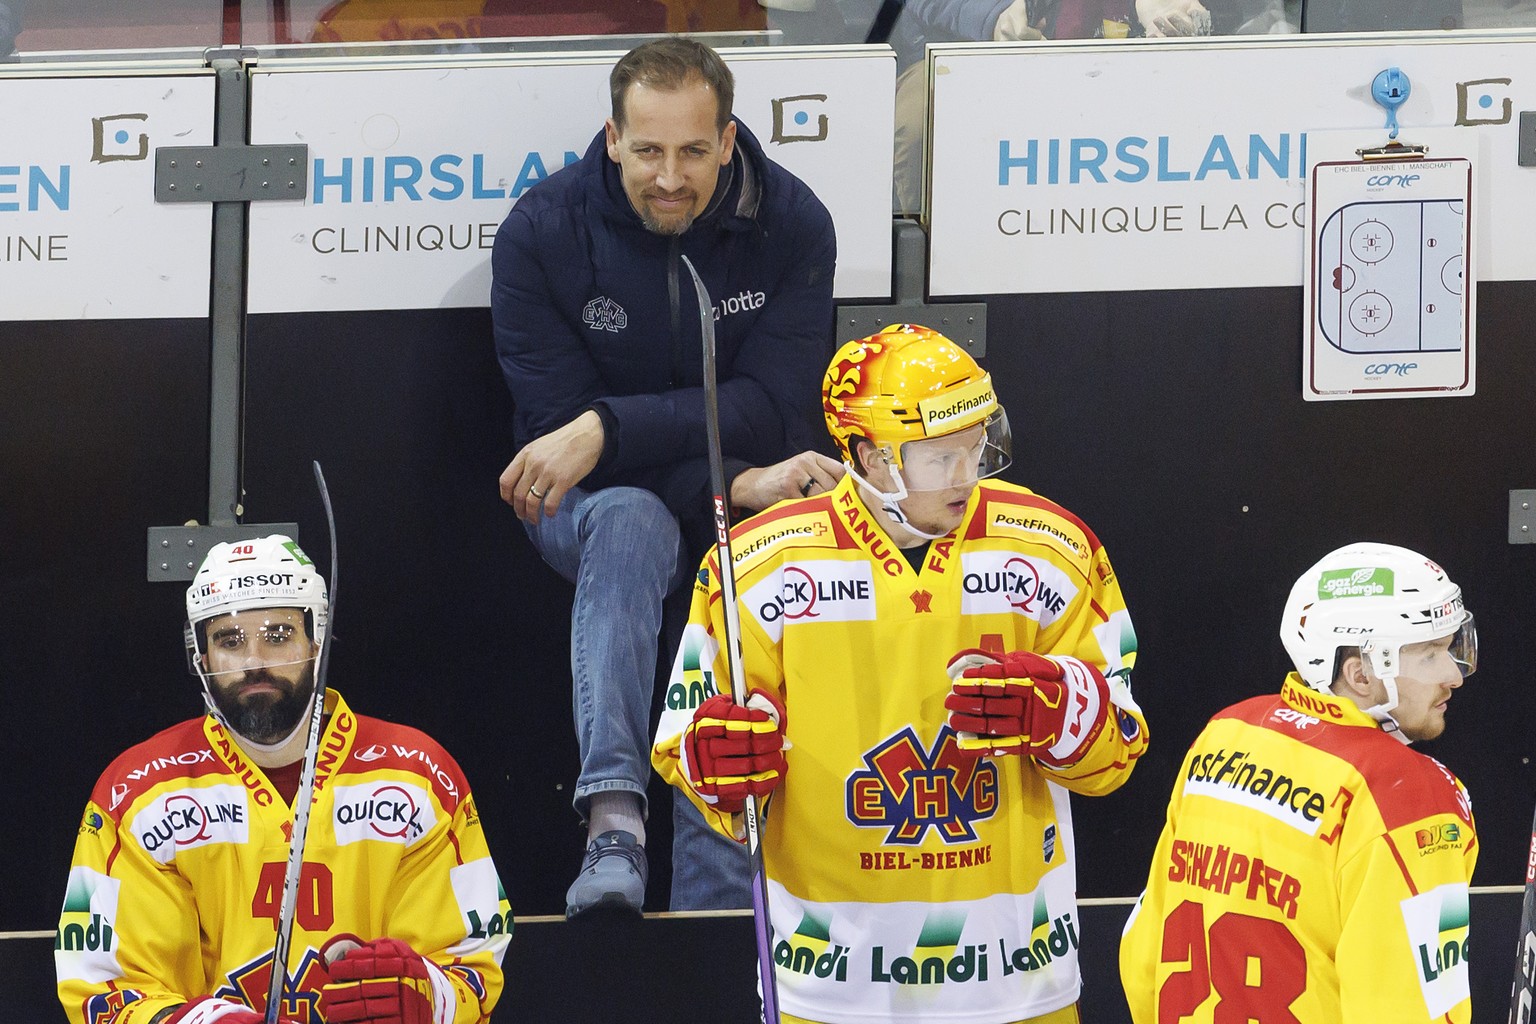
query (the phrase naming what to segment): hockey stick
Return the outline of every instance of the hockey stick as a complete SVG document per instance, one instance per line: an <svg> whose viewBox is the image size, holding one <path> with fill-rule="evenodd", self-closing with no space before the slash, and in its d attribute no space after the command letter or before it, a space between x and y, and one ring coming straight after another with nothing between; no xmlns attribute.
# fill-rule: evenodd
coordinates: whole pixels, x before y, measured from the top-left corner
<svg viewBox="0 0 1536 1024"><path fill-rule="evenodd" d="M1528 854L1522 910L1517 947L1517 966L1510 1003L1508 1024L1531 1024L1533 1017L1533 999L1536 995L1536 820L1533 820L1531 843Z"/></svg>
<svg viewBox="0 0 1536 1024"><path fill-rule="evenodd" d="M706 432L724 620L722 642L728 652L727 667L733 702L745 706L748 699L740 645L741 633L729 534L730 516L729 494L726 486L720 440L715 333L712 302L691 261L685 255L681 259L693 279L699 307L703 350L703 384L705 395ZM779 1024L771 923L768 914L767 880L760 842L759 806L756 797L748 794L744 802L744 814L752 874L754 923L765 1024Z"/></svg>
<svg viewBox="0 0 1536 1024"><path fill-rule="evenodd" d="M338 572L336 525L331 501L320 464L316 460L312 465L327 521L331 550L331 561L327 608L326 636L321 642L314 678L314 700L311 711L308 734L298 790L294 802L295 816L279 917L277 923L264 1024L276 1024L286 983L286 974L315 779L319 742L326 704L326 677L335 619Z"/></svg>

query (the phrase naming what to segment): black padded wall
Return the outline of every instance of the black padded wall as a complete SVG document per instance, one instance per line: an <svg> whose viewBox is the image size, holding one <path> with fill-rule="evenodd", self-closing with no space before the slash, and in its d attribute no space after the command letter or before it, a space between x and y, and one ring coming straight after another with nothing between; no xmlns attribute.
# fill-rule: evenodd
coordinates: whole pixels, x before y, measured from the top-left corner
<svg viewBox="0 0 1536 1024"><path fill-rule="evenodd" d="M18 834L0 847L0 931L53 928L81 815L96 777L126 747L202 710L196 684L186 672L181 636L183 588L146 581L146 530L207 517L208 358L206 324L195 319L0 323L0 704L12 784L0 796L0 819L14 823Z"/></svg>

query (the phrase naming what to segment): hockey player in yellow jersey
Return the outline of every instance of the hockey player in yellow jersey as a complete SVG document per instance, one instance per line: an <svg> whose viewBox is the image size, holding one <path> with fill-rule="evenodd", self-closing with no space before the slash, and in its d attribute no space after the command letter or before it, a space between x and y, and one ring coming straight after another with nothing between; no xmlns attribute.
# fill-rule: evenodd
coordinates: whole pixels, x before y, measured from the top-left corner
<svg viewBox="0 0 1536 1024"><path fill-rule="evenodd" d="M54 947L59 994L71 1024L262 1024L266 1007L297 795L316 693L315 669L329 622L325 582L296 543L277 535L213 546L186 595L188 660L202 683L208 715L173 726L115 759L91 793L80 827ZM476 1024L487 1019L503 988L501 964L512 921L467 782L453 758L420 731L354 713L336 690L328 688L279 1020L287 1024Z"/></svg>
<svg viewBox="0 0 1536 1024"><path fill-rule="evenodd" d="M1459 588L1431 560L1401 547L1372 543L1340 548L1321 560L1297 580L1284 610L1280 635L1295 667L1277 695L1252 698L1220 712L1205 728L1183 762L1144 894L1128 922L1120 952L1121 977L1135 1024L1256 1020L1264 1024L1375 1022L1469 1022L1468 889L1478 849L1467 792L1443 765L1407 745L1441 735L1449 702L1476 665L1476 633Z"/></svg>
<svg viewBox="0 0 1536 1024"><path fill-rule="evenodd" d="M903 325L841 347L822 388L826 418L849 471L832 491L779 504L735 528L732 541L748 705L732 704L724 681L719 565L712 554L699 570L690 618L670 681L653 759L660 773L689 796L719 831L739 838L744 795L767 799L763 839L779 1003L785 1022L1076 1022L1079 926L1069 793L1100 796L1123 784L1147 744L1146 725L1128 686L1136 644L1114 569L1094 533L1062 506L993 477L1008 464L1012 437L989 377L962 348L930 329Z"/></svg>

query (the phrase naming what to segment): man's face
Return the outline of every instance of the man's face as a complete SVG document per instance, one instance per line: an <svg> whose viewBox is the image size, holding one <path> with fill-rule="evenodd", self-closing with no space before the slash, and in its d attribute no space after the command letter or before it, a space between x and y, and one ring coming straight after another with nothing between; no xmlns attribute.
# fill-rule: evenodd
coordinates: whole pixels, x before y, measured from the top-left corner
<svg viewBox="0 0 1536 1024"><path fill-rule="evenodd" d="M735 122L728 123L723 134L716 131L718 96L701 77L694 77L677 90L662 90L639 83L630 84L624 100L625 124L622 132L611 118L606 121L607 153L619 166L626 196L646 227L659 235L683 234L707 207L715 191L720 169L732 158L735 134Z"/></svg>
<svg viewBox="0 0 1536 1024"><path fill-rule="evenodd" d="M314 659L317 648L308 635L303 611L284 608L245 611L213 618L204 626L206 639L203 660L213 701L230 726L240 735L259 744L276 743L290 734L305 712L314 690Z"/></svg>
<svg viewBox="0 0 1536 1024"><path fill-rule="evenodd" d="M908 496L899 502L900 509L912 525L926 533L944 535L958 527L964 516L966 507L978 481L978 465L984 448L986 428L982 423L964 430L934 438L907 442L902 447L902 477ZM895 482L889 465L870 445L862 448L870 482L888 493L895 492Z"/></svg>
<svg viewBox="0 0 1536 1024"><path fill-rule="evenodd" d="M1402 646L1399 655L1399 673L1396 678L1399 701L1397 706L1391 713L1406 737L1416 742L1434 739L1444 731L1446 723L1446 709L1453 692L1463 684L1463 677L1449 650L1453 637ZM1384 683L1373 679L1373 695L1378 703L1386 698Z"/></svg>

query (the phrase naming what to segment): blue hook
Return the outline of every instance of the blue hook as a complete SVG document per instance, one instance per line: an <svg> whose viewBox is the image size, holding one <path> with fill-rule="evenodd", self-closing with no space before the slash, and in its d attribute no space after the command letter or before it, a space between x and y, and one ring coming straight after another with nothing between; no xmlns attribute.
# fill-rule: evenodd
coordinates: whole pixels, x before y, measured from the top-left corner
<svg viewBox="0 0 1536 1024"><path fill-rule="evenodd" d="M1394 140L1398 137L1397 108L1405 102L1411 91L1411 85L1407 75L1396 67L1390 67L1376 74L1371 87L1371 95L1387 112L1386 127L1390 129L1389 138Z"/></svg>

